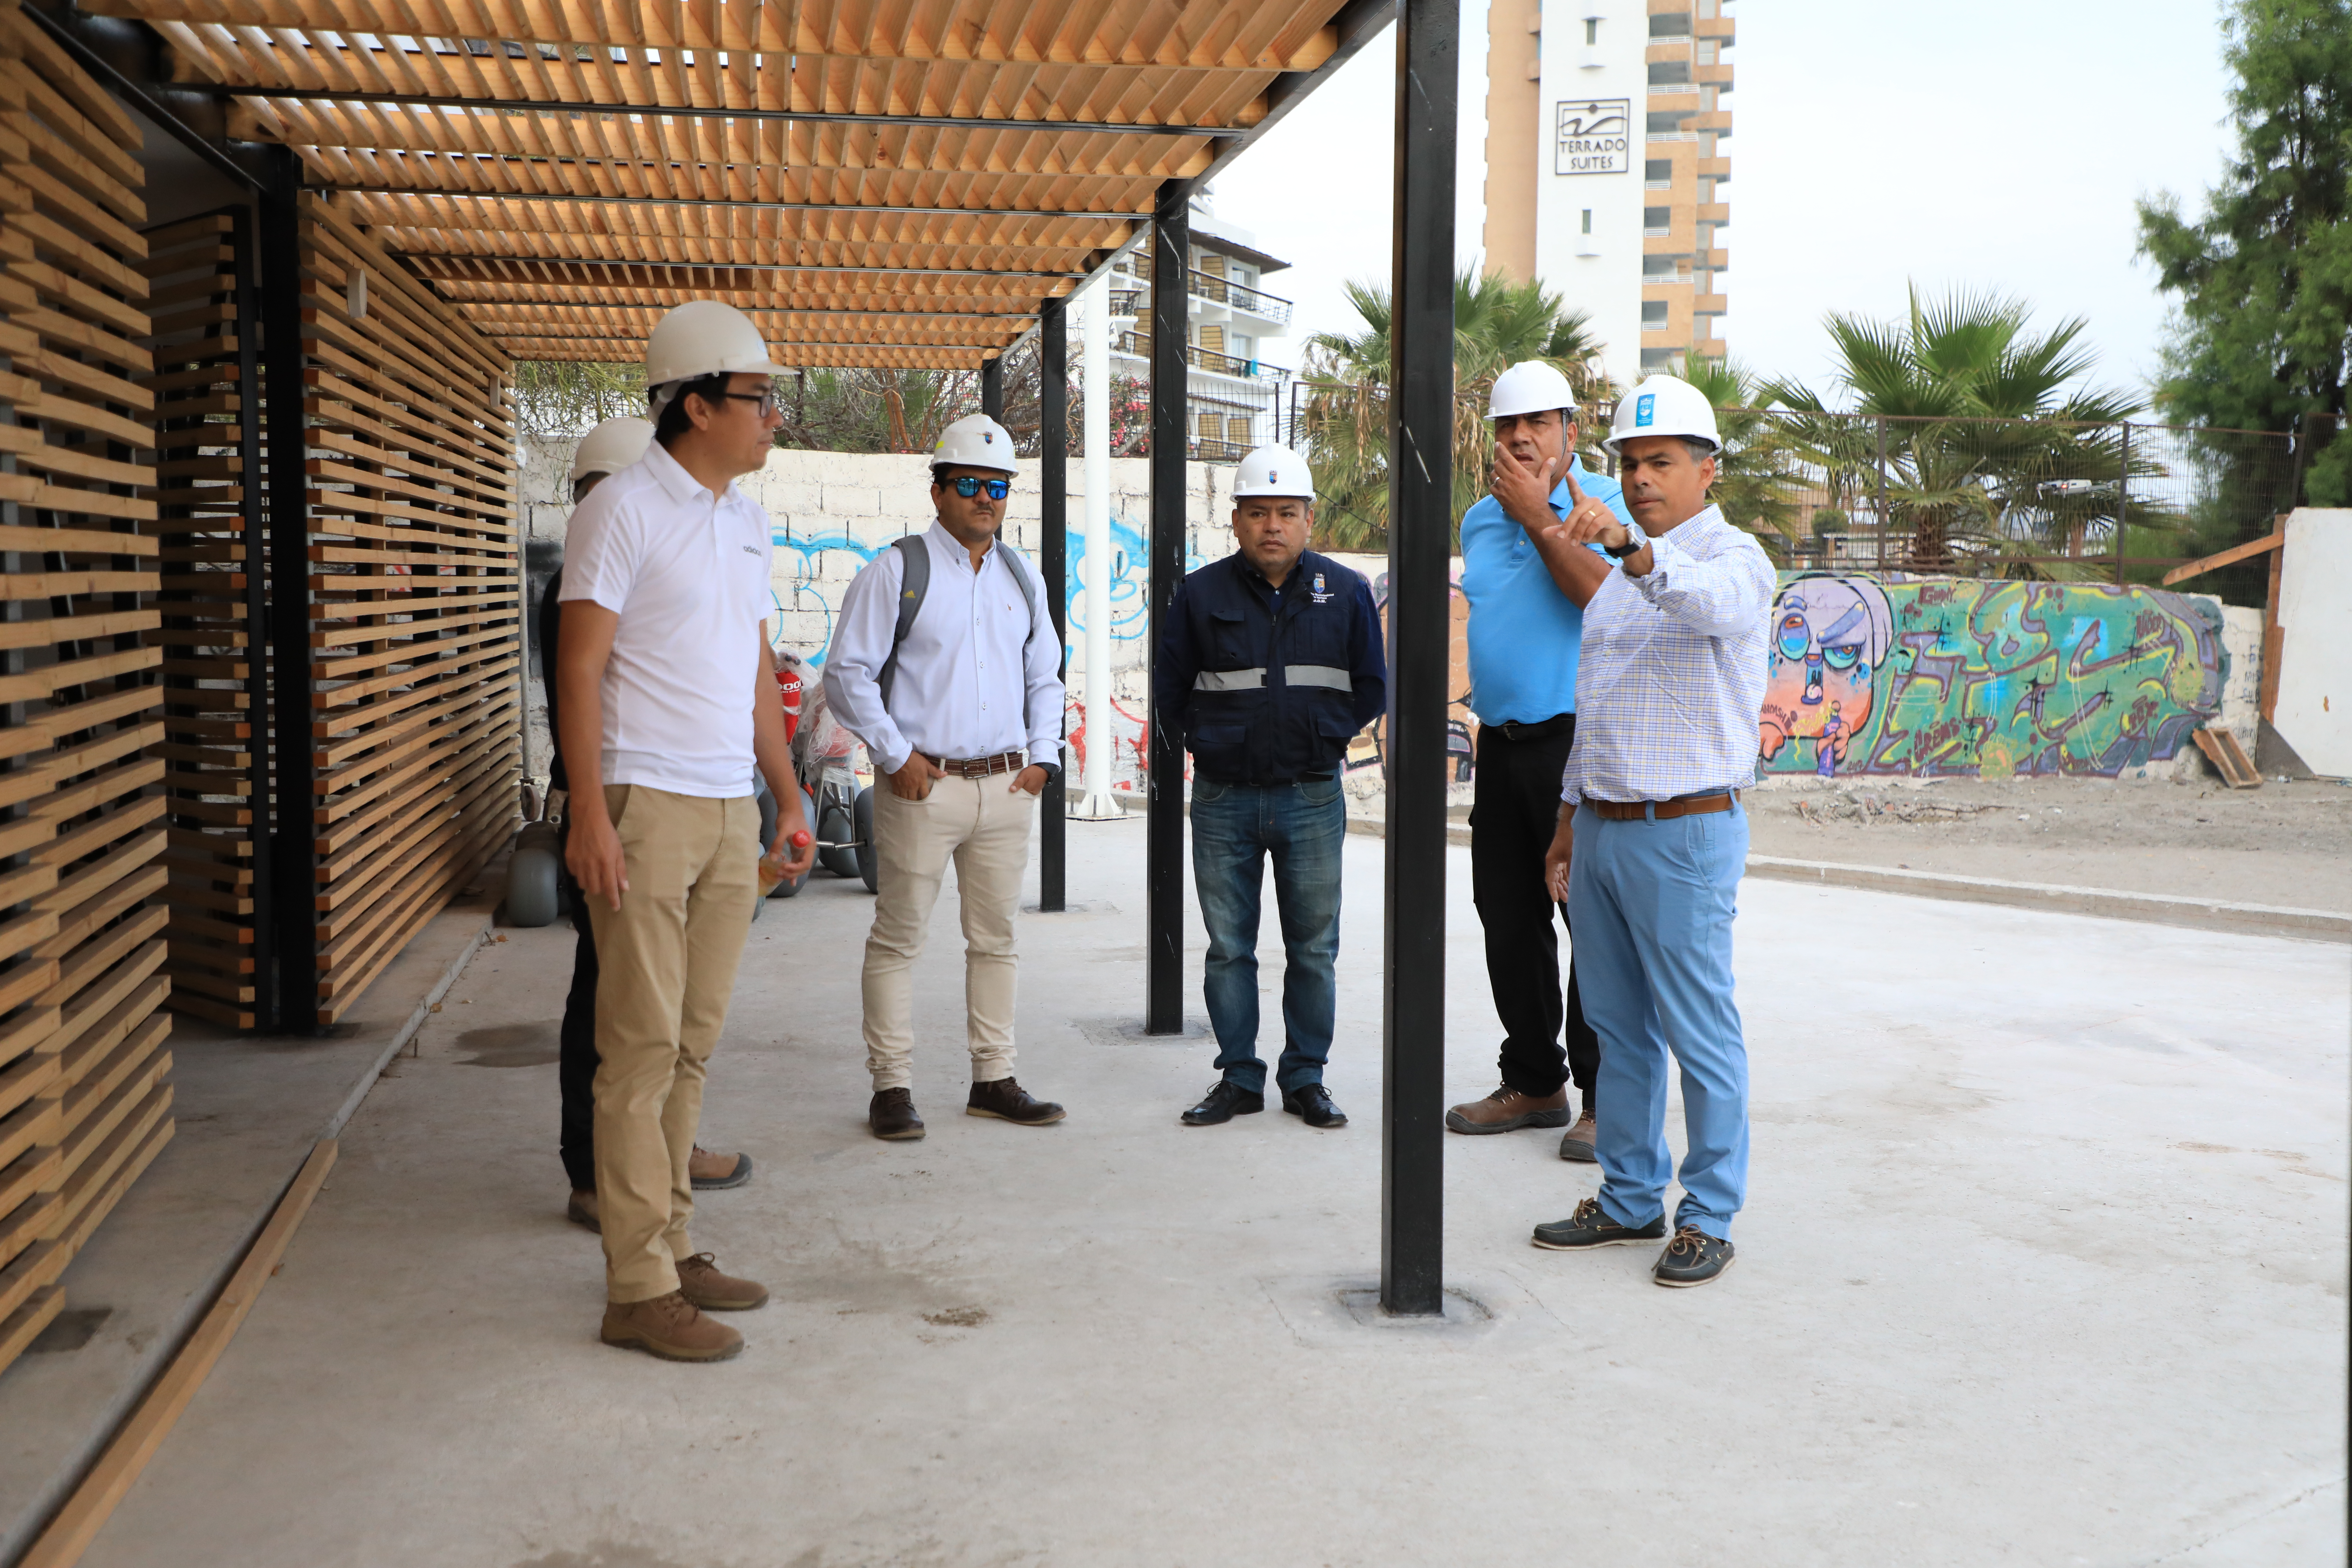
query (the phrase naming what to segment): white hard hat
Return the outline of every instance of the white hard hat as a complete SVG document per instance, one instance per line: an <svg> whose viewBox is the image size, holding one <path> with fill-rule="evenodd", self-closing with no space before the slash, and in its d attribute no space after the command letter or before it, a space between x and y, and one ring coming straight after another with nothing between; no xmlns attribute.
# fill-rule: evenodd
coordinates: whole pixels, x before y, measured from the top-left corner
<svg viewBox="0 0 2352 1568"><path fill-rule="evenodd" d="M1270 445L1255 448L1242 459L1233 492L1235 500L1251 496L1291 497L1311 500L1315 493L1312 471L1307 462L1285 446Z"/></svg>
<svg viewBox="0 0 2352 1568"><path fill-rule="evenodd" d="M743 312L721 300L694 300L671 310L656 323L646 342L646 376L648 389L657 389L670 384L723 373L782 375L786 368L772 363L767 347L756 326Z"/></svg>
<svg viewBox="0 0 2352 1568"><path fill-rule="evenodd" d="M934 469L945 466L965 466L992 468L1013 476L1019 473L1013 441L1009 432L994 419L983 414L969 416L950 424L942 431L930 464Z"/></svg>
<svg viewBox="0 0 2352 1568"><path fill-rule="evenodd" d="M1610 435L1601 443L1613 454L1622 455L1621 443L1631 437L1659 436L1700 439L1719 452L1722 446L1713 405L1703 393L1686 382L1669 375L1653 375L1643 382L1618 403Z"/></svg>
<svg viewBox="0 0 2352 1568"><path fill-rule="evenodd" d="M1578 405L1567 378L1555 365L1540 361L1527 361L1511 366L1496 376L1490 393L1489 420L1553 410L1576 411Z"/></svg>
<svg viewBox="0 0 2352 1568"><path fill-rule="evenodd" d="M632 416L619 416L603 421L583 438L576 449L570 478L574 486L591 476L608 475L632 466L643 457L655 434L655 425L646 419Z"/></svg>

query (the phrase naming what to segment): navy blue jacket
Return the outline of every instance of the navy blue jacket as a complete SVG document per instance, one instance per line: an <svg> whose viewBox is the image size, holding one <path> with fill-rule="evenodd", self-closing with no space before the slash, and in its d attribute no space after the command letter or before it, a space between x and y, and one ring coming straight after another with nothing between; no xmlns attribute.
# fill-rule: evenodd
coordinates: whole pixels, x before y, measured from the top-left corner
<svg viewBox="0 0 2352 1568"><path fill-rule="evenodd" d="M1337 772L1349 742L1386 705L1386 665L1381 626L1370 586L1360 574L1310 550L1303 554L1277 591L1239 552L1190 574L1178 587L1152 670L1159 722L1179 725L1199 777L1227 784L1276 784Z"/></svg>

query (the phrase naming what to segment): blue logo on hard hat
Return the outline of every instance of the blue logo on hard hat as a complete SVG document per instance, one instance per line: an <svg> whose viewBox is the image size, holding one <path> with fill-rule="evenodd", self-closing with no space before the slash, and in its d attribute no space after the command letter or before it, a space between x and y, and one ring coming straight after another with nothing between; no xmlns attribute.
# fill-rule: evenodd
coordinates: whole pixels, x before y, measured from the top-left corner
<svg viewBox="0 0 2352 1568"><path fill-rule="evenodd" d="M1266 477L1266 483L1279 483L1279 471L1269 468Z"/></svg>
<svg viewBox="0 0 2352 1568"><path fill-rule="evenodd" d="M982 437L984 444L992 444L992 439L993 432L991 430L983 430Z"/></svg>
<svg viewBox="0 0 2352 1568"><path fill-rule="evenodd" d="M1636 428L1646 426L1654 423L1655 395L1643 395L1637 399L1634 424Z"/></svg>

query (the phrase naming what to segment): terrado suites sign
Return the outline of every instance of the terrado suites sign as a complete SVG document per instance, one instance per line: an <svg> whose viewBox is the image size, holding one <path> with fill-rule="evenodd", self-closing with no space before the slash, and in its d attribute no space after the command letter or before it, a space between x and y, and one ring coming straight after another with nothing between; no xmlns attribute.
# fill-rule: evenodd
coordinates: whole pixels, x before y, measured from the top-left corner
<svg viewBox="0 0 2352 1568"><path fill-rule="evenodd" d="M1556 105L1555 174L1559 175L1622 174L1629 170L1630 99L1563 100Z"/></svg>

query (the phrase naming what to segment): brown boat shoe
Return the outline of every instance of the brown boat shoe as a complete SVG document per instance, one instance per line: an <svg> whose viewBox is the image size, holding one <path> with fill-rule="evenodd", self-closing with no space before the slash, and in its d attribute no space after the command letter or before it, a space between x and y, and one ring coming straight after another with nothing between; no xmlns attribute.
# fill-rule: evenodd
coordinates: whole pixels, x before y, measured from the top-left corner
<svg viewBox="0 0 2352 1568"><path fill-rule="evenodd" d="M1562 1128L1570 1122L1567 1089L1565 1085L1550 1096L1531 1096L1504 1085L1483 1099L1453 1106L1445 1114L1445 1124L1451 1131L1467 1134L1493 1134L1526 1128Z"/></svg>
<svg viewBox="0 0 2352 1568"><path fill-rule="evenodd" d="M630 1303L607 1303L599 1337L606 1345L641 1349L661 1359L684 1362L712 1362L730 1359L740 1353L744 1343L740 1332L704 1314L679 1291Z"/></svg>
<svg viewBox="0 0 2352 1568"><path fill-rule="evenodd" d="M769 1299L767 1288L754 1281L728 1276L716 1267L714 1254L706 1251L676 1261L681 1293L694 1306L704 1310L750 1310L765 1305Z"/></svg>

